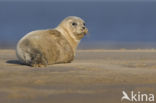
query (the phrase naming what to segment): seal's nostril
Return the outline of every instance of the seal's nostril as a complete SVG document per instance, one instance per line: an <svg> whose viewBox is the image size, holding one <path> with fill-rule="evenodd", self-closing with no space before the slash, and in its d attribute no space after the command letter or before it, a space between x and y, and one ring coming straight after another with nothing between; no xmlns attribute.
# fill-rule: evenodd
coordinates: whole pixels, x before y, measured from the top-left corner
<svg viewBox="0 0 156 103"><path fill-rule="evenodd" d="M82 29L85 29L85 27L82 27Z"/></svg>

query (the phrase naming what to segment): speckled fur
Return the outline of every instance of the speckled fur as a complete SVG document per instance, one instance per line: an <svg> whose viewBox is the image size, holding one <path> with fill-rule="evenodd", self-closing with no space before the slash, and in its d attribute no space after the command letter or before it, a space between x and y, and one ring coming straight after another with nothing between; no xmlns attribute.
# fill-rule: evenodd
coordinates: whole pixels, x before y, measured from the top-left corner
<svg viewBox="0 0 156 103"><path fill-rule="evenodd" d="M64 27L59 25L62 29L58 29L40 30L35 31L31 32L26 35L18 42L16 52L17 56L22 63L35 67L40 67L53 64L62 63L67 63L71 62L74 58L76 46L78 45L78 40L75 40L76 37L72 38L73 35L75 35L69 32L71 31L66 30ZM83 35L84 37L84 34Z"/></svg>

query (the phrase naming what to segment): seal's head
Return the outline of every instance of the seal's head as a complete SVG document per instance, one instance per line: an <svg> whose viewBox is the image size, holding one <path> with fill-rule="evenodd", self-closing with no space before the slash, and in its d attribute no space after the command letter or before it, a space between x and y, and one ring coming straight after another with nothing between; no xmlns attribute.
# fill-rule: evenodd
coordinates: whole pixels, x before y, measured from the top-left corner
<svg viewBox="0 0 156 103"><path fill-rule="evenodd" d="M66 31L70 33L69 34L77 40L81 40L84 36L85 35L88 33L88 30L85 24L85 20L84 22L80 17L72 16L70 16L66 18L61 22L60 26Z"/></svg>

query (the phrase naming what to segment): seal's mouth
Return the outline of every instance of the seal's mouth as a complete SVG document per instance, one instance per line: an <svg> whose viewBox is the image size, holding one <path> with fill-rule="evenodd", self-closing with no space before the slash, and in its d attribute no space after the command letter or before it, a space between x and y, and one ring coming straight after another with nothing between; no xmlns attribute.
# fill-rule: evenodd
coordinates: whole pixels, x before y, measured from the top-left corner
<svg viewBox="0 0 156 103"><path fill-rule="evenodd" d="M85 29L81 29L81 32L79 33L73 33L77 39L78 40L82 39L87 33L88 35L88 29L86 27Z"/></svg>
<svg viewBox="0 0 156 103"><path fill-rule="evenodd" d="M83 31L84 36L85 35L88 34L88 29L86 27Z"/></svg>

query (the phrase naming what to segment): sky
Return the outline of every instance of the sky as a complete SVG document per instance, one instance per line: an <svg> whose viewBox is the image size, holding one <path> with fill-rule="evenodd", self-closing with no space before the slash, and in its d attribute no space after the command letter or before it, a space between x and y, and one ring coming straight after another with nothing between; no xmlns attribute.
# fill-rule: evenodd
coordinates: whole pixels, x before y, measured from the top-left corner
<svg viewBox="0 0 156 103"><path fill-rule="evenodd" d="M26 1L28 2L13 1L15 2L11 1L0 2L0 43L3 44L5 43L16 44L20 38L24 36L27 33L34 30L43 29L53 28L57 26L65 17L70 16L78 16L85 20L87 26L89 30L89 35L82 40L84 42L127 42L156 42L156 2L150 0L138 1L134 1L129 0L116 2L115 0L112 2L105 1L101 2L92 2L86 1L72 2L68 1L64 2L54 2L36 1L32 2ZM128 3L127 1L132 1Z"/></svg>

